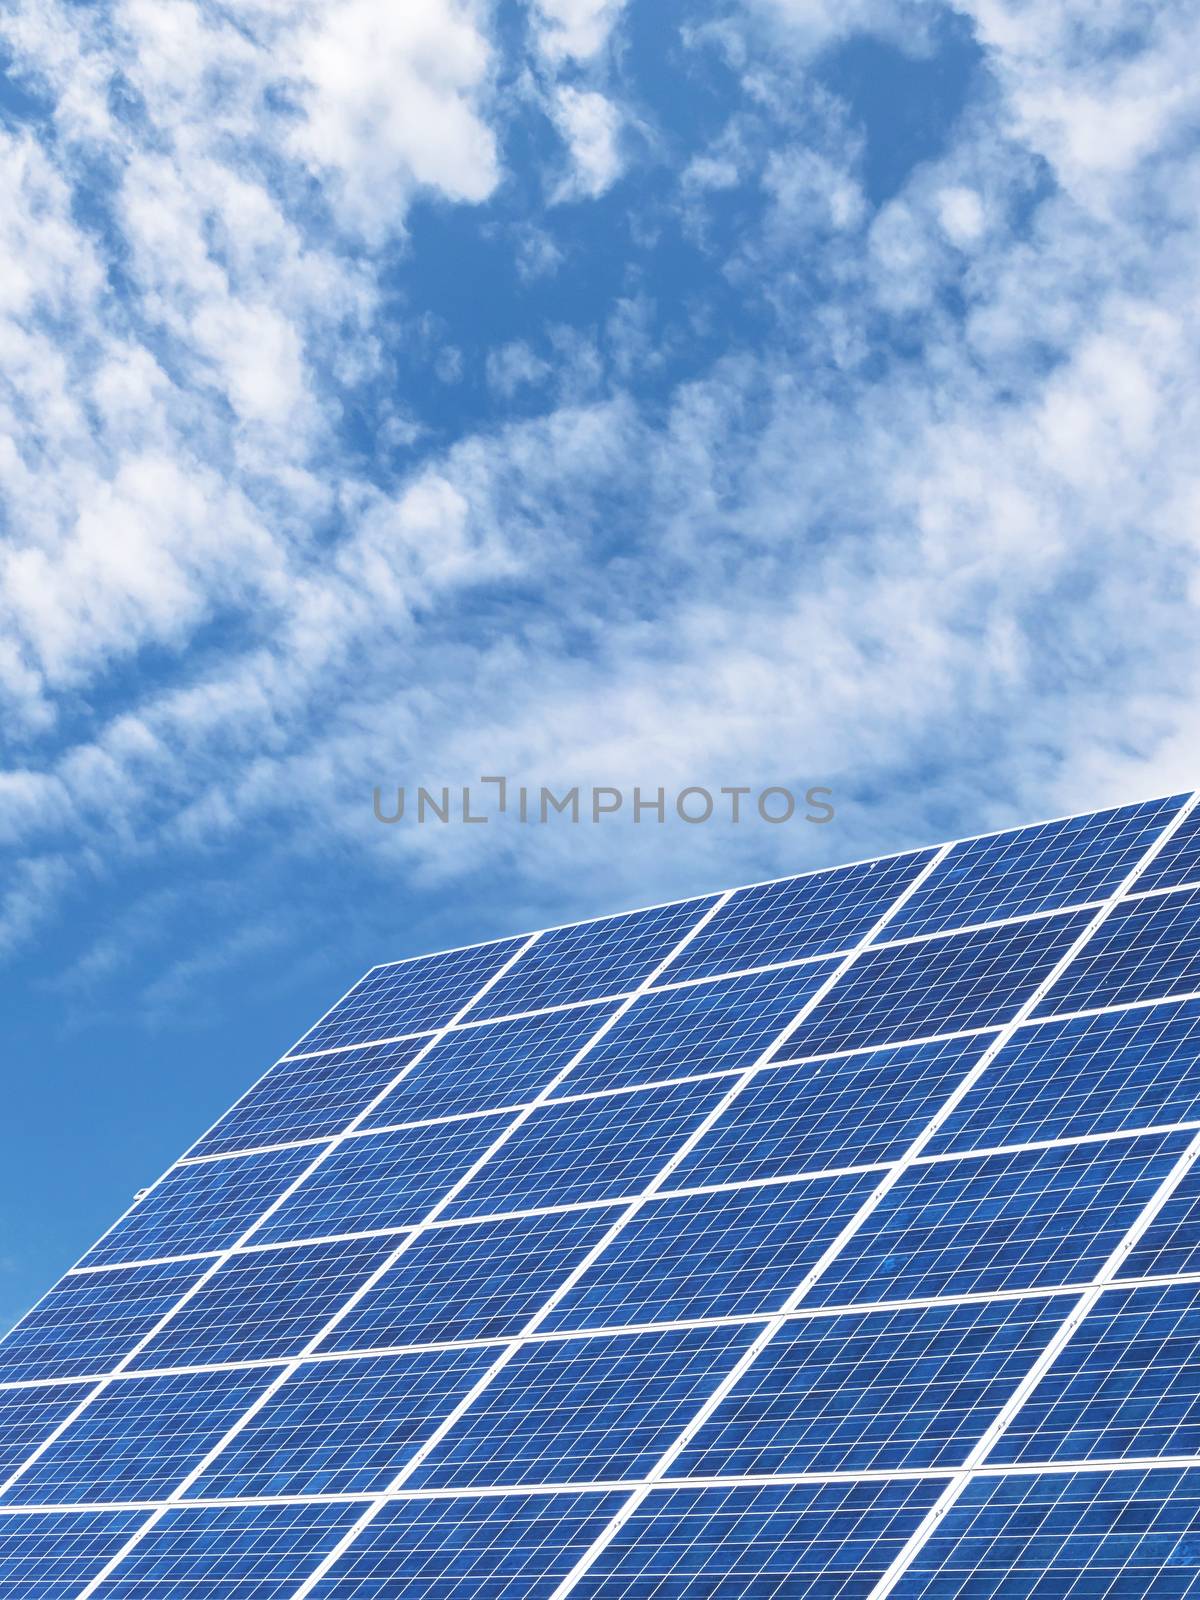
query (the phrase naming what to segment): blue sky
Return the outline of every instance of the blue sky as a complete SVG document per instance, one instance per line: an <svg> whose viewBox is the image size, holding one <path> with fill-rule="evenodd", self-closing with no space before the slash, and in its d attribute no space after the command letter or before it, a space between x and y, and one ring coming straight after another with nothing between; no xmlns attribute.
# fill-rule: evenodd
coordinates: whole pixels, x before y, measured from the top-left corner
<svg viewBox="0 0 1200 1600"><path fill-rule="evenodd" d="M5 1083L0 1180L0 1323L19 1313L175 1155L369 964L406 954L1195 784L1196 736L1198 104L1196 9L1134 0L540 0L204 4L25 0L0 19L0 730L0 1049ZM485 771L532 783L829 785L839 810L832 825L382 827L372 815L372 787L470 782Z"/></svg>

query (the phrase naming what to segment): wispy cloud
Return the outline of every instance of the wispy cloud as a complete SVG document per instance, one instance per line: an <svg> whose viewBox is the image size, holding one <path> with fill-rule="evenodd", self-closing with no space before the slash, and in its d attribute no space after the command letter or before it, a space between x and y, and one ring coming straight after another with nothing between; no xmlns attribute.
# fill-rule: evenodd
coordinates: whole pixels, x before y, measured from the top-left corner
<svg viewBox="0 0 1200 1600"><path fill-rule="evenodd" d="M96 863L225 848L266 821L299 857L314 841L428 882L466 881L486 848L527 892L647 898L656 890L785 867L783 836L665 829L664 835L404 833L364 823L374 782L469 779L484 767L571 781L817 781L890 798L827 848L858 853L902 839L1176 784L1196 731L1196 646L1190 620L1198 517L1195 175L1195 21L1168 6L1138 25L1072 4L966 6L983 63L972 103L884 204L867 194L858 114L836 85L837 50L867 33L898 53L938 48L926 9L872 2L826 7L763 0L703 16L670 46L687 83L719 69L724 98L683 132L628 69L619 5L542 3L517 61L482 7L250 6L234 25L213 9L122 4L79 19L46 1L7 20L8 49L43 111L0 141L5 246L0 688L14 752L0 807L16 865L0 923L13 948ZM481 279L442 304L438 278L470 280L457 234L423 281L419 219L474 216L509 247L512 288ZM437 307L445 385L410 380L420 328ZM653 276L650 243L668 234L692 247L687 286ZM487 419L448 423L434 388L491 401ZM619 227L629 260L594 300L584 292ZM654 156L630 165L621 130L634 114L654 133ZM531 104L558 130L529 145L505 141Z"/></svg>

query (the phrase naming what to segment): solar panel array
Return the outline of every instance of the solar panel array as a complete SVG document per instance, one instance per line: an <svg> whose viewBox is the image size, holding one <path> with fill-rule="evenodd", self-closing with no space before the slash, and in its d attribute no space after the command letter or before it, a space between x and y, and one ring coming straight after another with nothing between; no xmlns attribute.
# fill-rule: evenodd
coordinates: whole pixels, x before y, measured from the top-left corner
<svg viewBox="0 0 1200 1600"><path fill-rule="evenodd" d="M0 1600L740 1600L1200 1596L1200 811L1180 796L375 968L159 1180L0 1344Z"/></svg>

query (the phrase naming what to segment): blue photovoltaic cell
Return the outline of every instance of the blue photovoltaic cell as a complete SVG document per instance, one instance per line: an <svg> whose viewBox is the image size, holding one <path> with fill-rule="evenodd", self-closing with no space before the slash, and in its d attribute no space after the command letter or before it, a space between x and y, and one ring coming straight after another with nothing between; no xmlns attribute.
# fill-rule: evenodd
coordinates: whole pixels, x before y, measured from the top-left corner
<svg viewBox="0 0 1200 1600"><path fill-rule="evenodd" d="M1006 1153L982 1158L939 1162L911 1168L885 1197L814 1288L807 1303L842 1304L1089 1282L1143 1209L1189 1140L1179 1133Z"/></svg>
<svg viewBox="0 0 1200 1600"><path fill-rule="evenodd" d="M989 1045L992 1035L906 1046L763 1069L707 1133L671 1177L673 1186L752 1181L850 1165L892 1162L904 1152Z"/></svg>
<svg viewBox="0 0 1200 1600"><path fill-rule="evenodd" d="M98 1375L107 1372L148 1332L211 1263L202 1261L67 1274L0 1344L0 1381Z"/></svg>
<svg viewBox="0 0 1200 1600"><path fill-rule="evenodd" d="M672 1466L670 1477L754 1474L893 1470L960 1465L1069 1313L1072 1298L1054 1297L927 1307L803 1319L787 1324L737 1383Z"/></svg>
<svg viewBox="0 0 1200 1600"><path fill-rule="evenodd" d="M1194 1164L1181 1180L1122 1266L1122 1276L1131 1277L1188 1273L1200 1270L1200 1164Z"/></svg>
<svg viewBox="0 0 1200 1600"><path fill-rule="evenodd" d="M691 901L375 968L192 1149L168 1173L0 1344L0 1508L0 1600L75 1600L96 1580L96 1600L290 1600L328 1557L313 1600L549 1600L571 1572L575 1600L864 1600L1062 1328L1071 1333L890 1593L967 1600L1200 1600L1200 1472L1110 1465L1200 1458L1200 1284L1131 1280L1200 1271L1200 1163L1183 1166L1200 1114L1200 984L1200 813L1181 827L950 1112L946 1105L1139 861L1181 805L1174 798L958 844L900 907L932 851L816 873ZM1106 1268L1119 1274L1072 1329L1081 1289ZM683 1436L688 1441L632 1507L628 1494ZM182 1496L159 1520L115 1507ZM145 1527L103 1584L98 1573Z"/></svg>
<svg viewBox="0 0 1200 1600"><path fill-rule="evenodd" d="M507 1114L502 1114L347 1138L256 1234L256 1242L282 1241L344 1233L417 1225L451 1186L463 1176L512 1120Z"/></svg>
<svg viewBox="0 0 1200 1600"><path fill-rule="evenodd" d="M298 1354L382 1262L395 1250L398 1241L394 1238L347 1240L238 1254L230 1258L173 1317L132 1363L141 1369L178 1365L289 1357Z"/></svg>
<svg viewBox="0 0 1200 1600"><path fill-rule="evenodd" d="M1103 1294L990 1453L992 1462L1052 1462L1200 1454L1200 1284L1110 1291Z"/></svg>
<svg viewBox="0 0 1200 1600"><path fill-rule="evenodd" d="M204 1472L189 1491L189 1498L362 1493L380 1493L438 1424L497 1357L494 1349L470 1347L306 1364L288 1378Z"/></svg>
<svg viewBox="0 0 1200 1600"><path fill-rule="evenodd" d="M322 1350L361 1350L452 1339L509 1337L517 1333L602 1236L622 1209L615 1207L431 1228L406 1250L318 1348Z"/></svg>
<svg viewBox="0 0 1200 1600"><path fill-rule="evenodd" d="M708 1072L738 1070L755 1063L830 975L836 964L823 961L795 968L702 983L674 990L652 991L637 1001L574 1069L569 1080L570 1090L599 1090Z"/></svg>
<svg viewBox="0 0 1200 1600"><path fill-rule="evenodd" d="M586 1483L644 1475L757 1334L754 1324L538 1342L523 1346L409 1480L409 1488L499 1486L541 1483Z"/></svg>
<svg viewBox="0 0 1200 1600"><path fill-rule="evenodd" d="M992 1027L1011 1020L1087 925L1090 913L1081 912L866 951L786 1042L789 1057L884 1044L974 1028Z"/></svg>
<svg viewBox="0 0 1200 1600"><path fill-rule="evenodd" d="M861 940L931 859L934 852L926 850L749 887L738 891L690 943L670 969L672 977L688 979L849 950Z"/></svg>
<svg viewBox="0 0 1200 1600"><path fill-rule="evenodd" d="M283 1059L228 1112L194 1147L192 1155L234 1151L302 1139L318 1138L342 1132L429 1042L428 1037L339 1051L297 1060Z"/></svg>
<svg viewBox="0 0 1200 1600"><path fill-rule="evenodd" d="M106 1265L202 1251L217 1252L234 1244L313 1160L316 1153L310 1146L298 1149L277 1150L176 1166L131 1209L82 1259L86 1265Z"/></svg>
<svg viewBox="0 0 1200 1600"><path fill-rule="evenodd" d="M159 1520L94 1592L96 1600L290 1600L297 1586L361 1514L361 1504L178 1507Z"/></svg>
<svg viewBox="0 0 1200 1600"><path fill-rule="evenodd" d="M78 1416L5 1493L4 1503L30 1505L153 1499L169 1493L225 1433L275 1375L267 1369L251 1369L148 1375L114 1380Z"/></svg>
<svg viewBox="0 0 1200 1600"><path fill-rule="evenodd" d="M652 1493L632 1514L572 1593L573 1600L864 1600L931 1507L944 1485L931 1479L840 1483L686 1488ZM943 1590L945 1600L966 1593Z"/></svg>
<svg viewBox="0 0 1200 1600"><path fill-rule="evenodd" d="M291 1054L382 1040L445 1026L521 947L523 940L514 938L377 967L368 972L341 1001L292 1048Z"/></svg>
<svg viewBox="0 0 1200 1600"><path fill-rule="evenodd" d="M472 1017L498 1017L573 1001L618 996L631 991L652 974L713 903L713 896L551 930L542 934L514 966L471 1010Z"/></svg>
<svg viewBox="0 0 1200 1600"><path fill-rule="evenodd" d="M495 1600L547 1600L578 1558L623 1503L623 1493L429 1498L400 1498L388 1504L312 1591L313 1600Z"/></svg>
<svg viewBox="0 0 1200 1600"><path fill-rule="evenodd" d="M1181 825L1167 842L1154 860L1139 877L1136 887L1139 891L1200 883L1200 809L1196 809Z"/></svg>
<svg viewBox="0 0 1200 1600"><path fill-rule="evenodd" d="M604 1003L458 1029L446 1034L367 1119L366 1126L382 1126L420 1119L487 1110L527 1103L550 1083L615 1010L614 1005Z"/></svg>
<svg viewBox="0 0 1200 1600"><path fill-rule="evenodd" d="M1165 998L1200 990L1200 888L1120 903L1036 1008L1040 1016Z"/></svg>
<svg viewBox="0 0 1200 1600"><path fill-rule="evenodd" d="M728 1088L727 1081L719 1080L601 1096L591 1099L547 1103L535 1112L464 1188L446 1210L444 1216L473 1216L546 1205L562 1205L627 1197L638 1194Z"/></svg>
<svg viewBox="0 0 1200 1600"><path fill-rule="evenodd" d="M956 844L890 923L888 937L937 932L1094 902L1110 897L1180 809L1186 797L1180 796L1036 825Z"/></svg>
<svg viewBox="0 0 1200 1600"><path fill-rule="evenodd" d="M1017 1032L929 1142L927 1152L962 1151L1067 1137L1080 1137L1200 1118L1200 1001L1188 1001L1026 1026Z"/></svg>
<svg viewBox="0 0 1200 1600"><path fill-rule="evenodd" d="M27 1512L0 1516L0 1600L73 1600L147 1518L144 1510L42 1514Z"/></svg>
<svg viewBox="0 0 1200 1600"><path fill-rule="evenodd" d="M70 1415L74 1409L92 1390L93 1384L83 1383L49 1387L23 1388L0 1391L0 1483L29 1458Z"/></svg>
<svg viewBox="0 0 1200 1600"><path fill-rule="evenodd" d="M647 1203L542 1324L549 1330L753 1314L779 1309L868 1194L876 1179L866 1174L663 1199Z"/></svg>
<svg viewBox="0 0 1200 1600"><path fill-rule="evenodd" d="M892 1593L900 1600L951 1600L1184 1600L1200 1593L1200 1472L1128 1470L975 1477L941 1522Z"/></svg>

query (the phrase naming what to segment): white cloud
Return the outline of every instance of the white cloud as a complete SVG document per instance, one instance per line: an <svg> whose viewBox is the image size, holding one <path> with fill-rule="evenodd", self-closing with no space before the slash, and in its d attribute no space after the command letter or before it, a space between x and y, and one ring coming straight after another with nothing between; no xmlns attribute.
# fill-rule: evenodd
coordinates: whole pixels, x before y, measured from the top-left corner
<svg viewBox="0 0 1200 1600"><path fill-rule="evenodd" d="M431 186L453 200L479 202L491 194L500 176L494 134L481 114L489 87L490 51L473 5L463 0L423 0L420 5L398 6L383 0L335 0L299 29L294 40L294 68L304 83L299 96L305 116L289 143L315 170L332 179L341 216L371 240L400 228L415 187Z"/></svg>
<svg viewBox="0 0 1200 1600"><path fill-rule="evenodd" d="M866 209L861 187L845 167L820 151L802 148L774 153L769 157L763 177L763 186L772 197L775 209L774 222L776 227L799 233L828 229L843 231L854 227L863 219Z"/></svg>
<svg viewBox="0 0 1200 1600"><path fill-rule="evenodd" d="M1181 24L1155 23L1137 64L1072 52L1078 8L976 6L999 100L873 216L839 148L789 134L768 159L735 142L679 158L692 190L763 179L770 202L763 225L746 222L728 276L775 330L759 347L735 348L645 405L630 380L657 356L653 303L639 285L623 286L593 326L548 328L545 346L510 338L487 358L487 380L501 397L544 380L557 409L449 443L388 489L366 480L333 442L330 356L386 374L376 346L376 253L422 185L460 202L492 195L499 170L487 124L492 64L479 20L461 7L365 18L363 34L319 42L350 16L252 6L238 31L190 9L125 7L121 49L83 34L82 52L26 19L13 38L59 85L62 140L49 154L27 137L3 144L5 278L0 367L8 383L0 488L17 511L0 568L0 689L36 734L58 703L152 641L184 663L45 756L24 753L0 800L8 836L34 842L49 813L73 862L98 849L203 845L281 816L281 850L307 848L295 816L333 848L399 856L407 869L460 874L484 843L467 830L411 838L364 822L372 783L497 769L588 782L828 780L849 797L861 781L897 795L895 810L855 824L863 850L958 808L980 824L1177 782L1195 732L1196 641L1175 596L1194 574L1198 527L1195 159L1174 141L1189 90ZM646 899L706 872L707 835L613 842L596 834L503 838L530 895ZM621 112L613 94L554 80L547 91L573 159L565 194L603 194L621 171ZM137 318L112 317L105 256L70 211L77 141L117 163L112 207ZM903 9L758 5L754 27L783 26L792 54L770 70L802 86L794 58L851 25L895 27ZM24 867L5 924L14 938L72 878L59 859ZM119 62L146 100L156 137L144 144L101 109ZM553 64L600 54L597 8L542 8L561 25ZM711 864L712 882L788 865L775 834ZM526 275L567 267L560 247L528 219L514 226ZM230 619L236 641L220 659L184 654L207 620ZM398 451L430 440L397 401L377 430ZM298 156L338 226L320 226L295 201ZM421 91L397 109L363 44ZM1110 90L1120 103L1111 136L1096 134L1088 107ZM425 94L440 148L420 148L410 110ZM292 93L299 121L264 116L266 84ZM1037 192L1030 175L1044 157L1063 187ZM486 613L498 583L507 585L501 625ZM745 71L767 70L748 32Z"/></svg>
<svg viewBox="0 0 1200 1600"><path fill-rule="evenodd" d="M986 227L986 215L980 195L973 189L960 185L951 185L939 191L936 197L939 221L949 240L961 248L966 248L977 242Z"/></svg>
<svg viewBox="0 0 1200 1600"><path fill-rule="evenodd" d="M15 728L46 729L63 685L79 688L152 642L182 652L196 629L221 616L266 621L277 598L303 578L312 522L356 501L339 486L331 384L360 382L377 367L375 261L359 245L402 231L407 207L422 188L463 203L486 198L499 180L495 141L487 120L492 51L473 5L446 0L408 12L359 0L316 14L298 3L249 5L236 25L185 0L167 10L149 0L118 0L111 14L67 14L50 0L9 14L1 25L18 71L54 101L53 119L34 134L0 134L0 245L9 263L0 292L0 497L10 536L0 554L0 690ZM102 230L77 222L75 200L88 188L90 164L113 174L105 195L128 304L113 292L113 262ZM337 222L314 233L305 167ZM112 96L140 107L131 123L111 114ZM443 350L439 371L452 381L462 358ZM291 101L286 115L268 110L269 96Z"/></svg>
<svg viewBox="0 0 1200 1600"><path fill-rule="evenodd" d="M937 11L920 0L741 0L740 10L753 21L767 24L775 48L783 47L805 60L842 38L859 33L870 33L884 36L909 53L923 53L929 46L930 31L937 21Z"/></svg>
<svg viewBox="0 0 1200 1600"><path fill-rule="evenodd" d="M439 381L449 386L461 381L464 369L464 359L462 349L452 344L448 344L441 347L434 358L433 365L434 372Z"/></svg>
<svg viewBox="0 0 1200 1600"><path fill-rule="evenodd" d="M622 172L623 164L620 148L621 112L611 100L594 90L581 90L569 85L561 85L554 91L551 106L553 118L569 150L572 168L553 190L554 201L598 197L611 187Z"/></svg>
<svg viewBox="0 0 1200 1600"><path fill-rule="evenodd" d="M12 863L6 873L6 885L0 893L0 956L7 956L21 947L45 921L73 877L71 866L63 857L55 855L21 858Z"/></svg>
<svg viewBox="0 0 1200 1600"><path fill-rule="evenodd" d="M1035 7L1012 0L964 0L964 8L973 18L990 65L1006 90L1006 110L1013 133L1049 160L1060 183L1081 203L1104 209L1110 181L1127 176L1146 156L1170 152L1174 140L1194 125L1200 110L1200 86L1184 64L1195 59L1200 43L1200 20L1192 7L1161 6L1131 9L1119 4L1094 5L1085 0L1046 0Z"/></svg>
<svg viewBox="0 0 1200 1600"><path fill-rule="evenodd" d="M549 377L551 369L545 360L537 356L526 341L511 341L488 354L486 368L488 385L501 397L508 398L524 387L538 387Z"/></svg>
<svg viewBox="0 0 1200 1600"><path fill-rule="evenodd" d="M518 275L522 282L527 283L554 276L565 259L564 249L543 229L527 224L514 229L515 263Z"/></svg>
<svg viewBox="0 0 1200 1600"><path fill-rule="evenodd" d="M719 190L732 188L739 182L740 172L736 162L729 157L717 156L696 156L689 162L682 175L681 182L685 188L703 190Z"/></svg>
<svg viewBox="0 0 1200 1600"><path fill-rule="evenodd" d="M556 64L568 59L585 61L597 55L604 47L625 6L625 0L536 0L535 13L538 23L538 46L545 56Z"/></svg>

